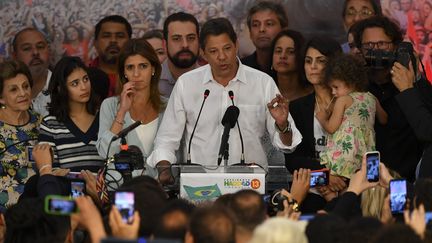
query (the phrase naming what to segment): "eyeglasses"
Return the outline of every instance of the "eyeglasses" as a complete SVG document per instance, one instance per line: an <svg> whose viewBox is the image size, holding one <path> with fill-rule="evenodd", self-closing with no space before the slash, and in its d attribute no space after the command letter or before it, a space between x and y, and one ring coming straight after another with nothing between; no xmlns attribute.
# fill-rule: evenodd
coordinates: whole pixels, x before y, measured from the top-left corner
<svg viewBox="0 0 432 243"><path fill-rule="evenodd" d="M392 43L391 41L385 42L387 41L380 41L378 42L370 42L362 43L361 47L365 50L375 49L379 49L384 50L388 49Z"/></svg>
<svg viewBox="0 0 432 243"><path fill-rule="evenodd" d="M359 11L358 11L354 9L348 9L346 13L346 16L351 17L358 16L358 15L362 18L367 18L373 15L375 13L371 10L365 8Z"/></svg>

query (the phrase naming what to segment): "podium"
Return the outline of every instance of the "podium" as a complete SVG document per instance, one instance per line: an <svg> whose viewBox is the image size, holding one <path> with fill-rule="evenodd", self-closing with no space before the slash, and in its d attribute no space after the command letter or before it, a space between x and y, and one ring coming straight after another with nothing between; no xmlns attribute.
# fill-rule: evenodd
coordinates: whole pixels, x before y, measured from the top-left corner
<svg viewBox="0 0 432 243"><path fill-rule="evenodd" d="M256 191L261 194L265 194L265 176L266 172L260 167L255 165L249 166L244 165L226 166L214 166L184 165L180 165L180 197L197 202L211 200L215 200L220 196L227 193L234 193L240 190L247 189L251 189Z"/></svg>

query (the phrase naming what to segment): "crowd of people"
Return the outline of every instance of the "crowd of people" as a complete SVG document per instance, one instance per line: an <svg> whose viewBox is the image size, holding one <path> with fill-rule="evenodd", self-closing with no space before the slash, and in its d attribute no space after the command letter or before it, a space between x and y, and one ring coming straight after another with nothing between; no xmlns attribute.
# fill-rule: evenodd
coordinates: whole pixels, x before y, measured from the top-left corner
<svg viewBox="0 0 432 243"><path fill-rule="evenodd" d="M246 23L255 52L240 59L238 35L234 23L216 13L221 6L205 6L205 17L195 15L194 5L186 1L171 10L163 23L133 21L131 11L123 16L108 14L92 26L81 26L90 32L82 36L77 28L66 27L65 32L95 47L95 56L85 57L70 51L50 69L52 50L48 34L39 28L24 27L13 36L11 59L0 62L0 213L0 242L140 242L140 238L176 242L432 242L429 217L432 212L432 86L415 45L405 42L409 37L393 19L383 16L380 6L373 0L345 0L343 7L342 20L347 32L347 41L342 45L328 36L316 35L306 39L301 32L290 29L289 18L280 4L263 0L249 8ZM218 165L223 159L227 165L257 165L266 170L270 162L282 161L292 176L291 186L262 195L250 188L223 195L214 201L192 202L171 193L177 180L173 164L194 163L205 167ZM317 171L328 174L321 175L319 185L311 185L311 178ZM79 44L69 36L64 50L69 51ZM376 167L367 160L371 153ZM147 26L142 34L137 26Z"/></svg>

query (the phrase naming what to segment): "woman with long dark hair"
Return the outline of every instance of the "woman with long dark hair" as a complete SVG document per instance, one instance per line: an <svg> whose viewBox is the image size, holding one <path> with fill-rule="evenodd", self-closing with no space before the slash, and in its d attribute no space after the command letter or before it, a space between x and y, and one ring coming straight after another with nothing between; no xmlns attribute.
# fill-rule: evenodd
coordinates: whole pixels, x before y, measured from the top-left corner
<svg viewBox="0 0 432 243"><path fill-rule="evenodd" d="M54 160L53 167L58 167L77 172L87 169L95 173L103 164L103 160L98 154L96 147L97 136L99 127L99 118L97 114L97 105L85 64L77 57L63 57L55 67L50 81L49 90L51 97L51 102L48 106L49 115L43 118L40 130L39 141L43 143L48 143L52 146L54 154Z"/></svg>

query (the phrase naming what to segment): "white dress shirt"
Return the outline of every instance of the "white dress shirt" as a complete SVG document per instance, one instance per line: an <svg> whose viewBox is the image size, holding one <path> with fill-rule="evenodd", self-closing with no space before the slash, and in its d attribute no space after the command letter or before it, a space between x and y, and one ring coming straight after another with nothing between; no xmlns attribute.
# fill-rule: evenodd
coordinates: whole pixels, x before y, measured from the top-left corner
<svg viewBox="0 0 432 243"><path fill-rule="evenodd" d="M32 101L32 109L41 115L41 117L45 117L49 114L47 104L51 102L50 95L48 91L48 89L52 73L49 69L48 71L47 78L45 84L43 88L39 93Z"/></svg>
<svg viewBox="0 0 432 243"><path fill-rule="evenodd" d="M160 160L166 160L172 163L177 162L175 152L179 147L184 131L187 147L204 95L206 89L211 91L203 108L191 145L191 162L206 165L217 165L218 153L224 128L221 121L228 106L232 105L228 93L231 89L234 93L234 102L240 111L238 120L244 141L246 163L255 162L267 167L267 158L260 140L267 128L274 146L286 152L293 151L302 140L302 136L295 126L294 121L290 114L288 119L292 129L292 146L284 145L274 127L275 121L272 117L267 107L267 103L271 101L280 92L270 76L262 72L244 65L239 62L239 67L236 75L225 87L214 80L210 66L206 65L186 73L179 77L171 95L159 130L156 137L154 150L146 162L153 168ZM237 125L230 130L229 143L229 157L228 164L240 163L241 145ZM181 148L186 152L188 148Z"/></svg>

